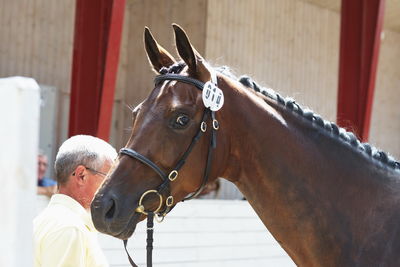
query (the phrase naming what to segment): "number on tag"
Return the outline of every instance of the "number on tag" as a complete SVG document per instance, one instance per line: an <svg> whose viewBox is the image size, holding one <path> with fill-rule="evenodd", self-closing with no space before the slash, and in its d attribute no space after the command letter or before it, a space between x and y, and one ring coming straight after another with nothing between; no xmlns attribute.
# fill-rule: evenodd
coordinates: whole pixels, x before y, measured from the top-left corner
<svg viewBox="0 0 400 267"><path fill-rule="evenodd" d="M224 96L222 90L217 87L211 82L210 81L205 83L202 94L203 104L204 102L205 107L209 108L213 111L217 111L222 108L222 107L224 103Z"/></svg>

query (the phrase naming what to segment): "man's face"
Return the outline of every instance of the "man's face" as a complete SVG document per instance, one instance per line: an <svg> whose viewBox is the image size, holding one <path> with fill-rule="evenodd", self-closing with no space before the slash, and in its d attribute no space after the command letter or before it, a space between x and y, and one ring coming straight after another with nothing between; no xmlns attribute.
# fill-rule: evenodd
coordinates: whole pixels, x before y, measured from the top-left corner
<svg viewBox="0 0 400 267"><path fill-rule="evenodd" d="M38 180L44 179L43 178L46 172L48 165L48 160L46 156L40 155L38 157Z"/></svg>
<svg viewBox="0 0 400 267"><path fill-rule="evenodd" d="M95 194L102 183L104 181L105 177L106 176L102 174L107 174L112 165L111 162L106 162L102 167L101 169L97 170L95 170L99 172L90 171L92 170L87 170L87 172L89 176L89 178L86 190L88 199L92 200Z"/></svg>

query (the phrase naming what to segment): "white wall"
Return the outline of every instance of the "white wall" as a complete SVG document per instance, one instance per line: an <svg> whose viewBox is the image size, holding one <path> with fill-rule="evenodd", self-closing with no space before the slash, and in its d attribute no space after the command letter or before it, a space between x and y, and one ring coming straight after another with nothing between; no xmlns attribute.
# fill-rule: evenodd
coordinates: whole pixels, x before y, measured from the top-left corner
<svg viewBox="0 0 400 267"><path fill-rule="evenodd" d="M247 201L233 200L192 200L177 205L165 219L163 223L155 223L153 259L154 266L167 267L221 267L225 266L234 267L252 266L275 267L296 266L267 230L250 206ZM99 239L111 266L126 267L130 266L126 255L123 249L122 241L102 234ZM139 266L145 266L146 248L146 222L140 222L135 234L129 241L128 247L132 257Z"/></svg>
<svg viewBox="0 0 400 267"><path fill-rule="evenodd" d="M32 250L32 220L35 214L37 170L37 159L39 120L39 87L35 80L29 78L16 77L12 78L0 79L0 112L1 116L0 139L1 152L0 157L1 184L0 189L1 216L0 223L0 265L9 267L32 266L33 261Z"/></svg>

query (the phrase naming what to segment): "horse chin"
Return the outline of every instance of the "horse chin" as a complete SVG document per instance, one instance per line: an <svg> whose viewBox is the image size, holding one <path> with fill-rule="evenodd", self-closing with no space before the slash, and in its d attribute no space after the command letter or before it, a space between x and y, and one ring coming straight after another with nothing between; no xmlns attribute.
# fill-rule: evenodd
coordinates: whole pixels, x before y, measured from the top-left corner
<svg viewBox="0 0 400 267"><path fill-rule="evenodd" d="M137 224L138 223L144 219L142 215L138 213L134 213L132 217L131 217L126 225L120 232L116 233L106 233L122 240L126 240L132 236L135 231Z"/></svg>

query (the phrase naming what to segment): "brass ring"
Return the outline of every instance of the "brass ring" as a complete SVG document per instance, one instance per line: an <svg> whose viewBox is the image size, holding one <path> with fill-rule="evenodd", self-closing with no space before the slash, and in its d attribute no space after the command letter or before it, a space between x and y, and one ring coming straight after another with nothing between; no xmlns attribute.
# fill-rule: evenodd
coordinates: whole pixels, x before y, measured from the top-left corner
<svg viewBox="0 0 400 267"><path fill-rule="evenodd" d="M161 194L159 194L157 190L149 190L142 194L142 195L139 200L138 206L135 211L139 213L141 213L145 215L148 215L148 212L146 212L142 203L143 200L146 195L152 193L156 193L159 197L159 205L155 211L153 211L153 213L157 213L161 208L163 203Z"/></svg>
<svg viewBox="0 0 400 267"><path fill-rule="evenodd" d="M206 122L202 121L201 123L201 127L200 127L202 132L206 132L207 126Z"/></svg>
<svg viewBox="0 0 400 267"><path fill-rule="evenodd" d="M178 171L174 170L170 172L168 176L168 178L170 181L174 181L178 176Z"/></svg>

